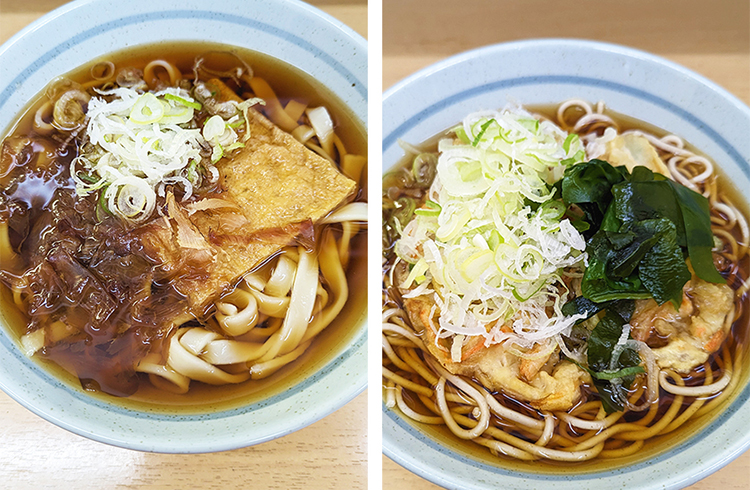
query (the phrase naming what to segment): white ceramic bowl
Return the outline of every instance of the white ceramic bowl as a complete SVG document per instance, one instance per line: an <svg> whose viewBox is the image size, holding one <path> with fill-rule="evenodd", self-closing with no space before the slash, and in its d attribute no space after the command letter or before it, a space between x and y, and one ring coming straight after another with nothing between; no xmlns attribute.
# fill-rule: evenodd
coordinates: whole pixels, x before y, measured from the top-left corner
<svg viewBox="0 0 750 490"><path fill-rule="evenodd" d="M397 143L398 138L413 143L421 142L453 126L467 114L484 109L499 109L511 101L526 104L554 104L573 97L595 102L603 100L610 109L641 120L679 135L713 158L739 190L750 189L750 109L722 88L693 72L658 57L627 48L593 42L569 40L533 40L490 46L458 55L423 70L394 86L384 95L383 116L383 165L386 170L404 155ZM576 490L610 488L668 489L684 487L716 471L750 447L747 423L750 418L750 386L745 386L728 409L700 432L652 460L617 470L576 475L573 468L550 475L514 472L468 457L442 445L393 411L383 407L383 445L385 454L415 473L446 488L477 489L502 488L554 488L558 490Z"/></svg>
<svg viewBox="0 0 750 490"><path fill-rule="evenodd" d="M243 47L273 56L308 73L340 98L364 126L367 120L367 49L365 40L335 19L309 5L293 0L130 0L79 0L61 7L28 26L0 48L0 128L5 131L21 109L53 79L96 57L131 46L172 40L207 41ZM166 452L202 452L232 449L270 440L306 426L338 409L362 391L366 384L366 312L362 312L351 335L345 335L318 359L305 366L307 377L287 390L247 406L198 415L169 415L129 409L97 399L61 382L24 356L4 328L0 329L0 388L26 407L49 421L78 434L103 442L132 449Z"/></svg>

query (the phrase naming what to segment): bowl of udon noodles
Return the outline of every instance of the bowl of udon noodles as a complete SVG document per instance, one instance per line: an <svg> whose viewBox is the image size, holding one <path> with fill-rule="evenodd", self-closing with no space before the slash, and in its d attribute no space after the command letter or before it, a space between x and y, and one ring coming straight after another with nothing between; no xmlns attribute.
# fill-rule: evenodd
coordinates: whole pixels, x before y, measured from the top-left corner
<svg viewBox="0 0 750 490"><path fill-rule="evenodd" d="M748 207L742 191L750 186L750 109L711 81L661 58L628 48L586 41L553 39L523 41L486 47L456 56L413 75L385 93L383 112L383 445L385 454L406 468L445 488L683 488L721 467L750 447L748 367Z"/></svg>
<svg viewBox="0 0 750 490"><path fill-rule="evenodd" d="M169 1L165 2L92 0L70 3L34 22L0 48L0 143L0 387L24 406L61 427L99 441L128 448L164 452L208 452L243 447L285 435L334 412L363 390L366 382L366 260L367 42L347 27L309 5L294 1Z"/></svg>

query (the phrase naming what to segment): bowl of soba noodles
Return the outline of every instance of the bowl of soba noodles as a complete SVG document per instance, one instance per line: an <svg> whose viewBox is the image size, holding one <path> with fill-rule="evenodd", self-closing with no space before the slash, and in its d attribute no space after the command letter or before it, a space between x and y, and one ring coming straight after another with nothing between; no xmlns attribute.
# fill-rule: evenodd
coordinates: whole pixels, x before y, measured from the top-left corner
<svg viewBox="0 0 750 490"><path fill-rule="evenodd" d="M367 49L365 40L341 23L300 1L169 1L165 2L92 0L70 3L30 25L0 48L0 250L0 388L23 405L57 425L95 440L128 448L164 452L208 452L247 446L287 434L330 414L362 391L366 382Z"/></svg>
<svg viewBox="0 0 750 490"><path fill-rule="evenodd" d="M723 466L750 447L746 421L750 415L748 212L745 190L750 186L750 108L714 83L666 60L624 47L577 40L530 40L486 47L452 57L397 84L384 95L383 166L382 348L383 452L408 469L445 488L683 488Z"/></svg>

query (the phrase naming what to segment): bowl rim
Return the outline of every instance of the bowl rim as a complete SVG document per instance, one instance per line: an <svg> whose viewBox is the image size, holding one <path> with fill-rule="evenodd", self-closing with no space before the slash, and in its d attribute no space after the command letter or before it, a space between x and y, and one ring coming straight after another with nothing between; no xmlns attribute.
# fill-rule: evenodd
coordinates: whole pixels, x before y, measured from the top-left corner
<svg viewBox="0 0 750 490"><path fill-rule="evenodd" d="M316 363L317 368L298 380L285 391L275 390L271 397L255 398L251 404L210 413L168 415L127 408L91 397L61 381L37 363L30 361L28 378L41 377L41 382L66 395L66 401L72 403L86 402L79 410L83 412L71 416L71 408L46 402L17 379L18 373L0 378L0 388L18 403L48 421L69 431L96 441L124 448L165 453L199 453L229 450L266 442L303 428L334 412L363 392L367 384L366 362L362 360L366 354L368 333L367 304L363 301L363 311L356 316L355 329L346 341L337 346L338 355ZM115 0L76 0L64 4L32 22L16 33L0 46L0 58L32 39L36 32L64 19L74 19L81 14L90 15L110 6ZM367 56L367 41L350 27L320 9L299 0L273 0L274 5L290 9L320 29L335 34L340 46L349 47L358 57ZM159 12L170 9L188 12L216 12L247 19L242 12L233 12L229 7L253 7L238 0L217 0L208 4L195 0L173 1L158 4ZM174 424L184 424L184 433L203 431L207 436L197 442L197 436L170 432L163 434L129 433L127 428L116 428L117 421L105 420L88 423L92 414L127 419L130 429L138 422L164 424L171 432ZM279 408L289 412L284 424L275 424L255 433L252 417L255 410L269 412L277 402L291 403L290 398L302 407L293 411L286 405ZM337 63L359 82L356 92L363 97L366 112L367 76L366 68L347 64L348 59L327 53L322 46L306 43ZM25 359L16 341L2 328L0 334L0 355L13 355ZM222 420L235 419L249 429L241 430L224 428ZM121 11L118 18L144 12L144 7L140 5ZM367 129L367 113L358 113L350 107L351 114ZM214 41L192 35L186 39ZM256 4L267 5L266 0L253 0ZM254 49L246 43L241 43L248 49ZM49 47L42 47L39 51L46 52ZM9 344L14 350L4 351ZM3 129L3 135L9 130L10 126ZM93 25L100 25L98 18ZM293 39L304 39L295 35Z"/></svg>
<svg viewBox="0 0 750 490"><path fill-rule="evenodd" d="M0 45L0 56L12 45L16 43L19 39L25 37L29 31L33 31L46 24L52 21L59 16L68 15L70 11L81 8L85 8L91 4L101 3L104 0L73 0L63 4L28 24ZM368 46L367 40L353 29L331 15L316 7L308 3L301 0L274 0L272 1L293 5L309 14L322 20L346 34L346 36L357 43L358 47L367 51ZM224 3L228 0L216 0L220 3ZM365 78L364 83L368 82Z"/></svg>
<svg viewBox="0 0 750 490"><path fill-rule="evenodd" d="M611 43L575 38L536 38L493 44L472 49L448 57L417 71L393 85L383 95L384 108L382 152L392 148L403 128L412 127L432 113L435 103L425 103L421 112L407 115L403 122L389 122L384 114L388 103L402 92L432 76L472 60L518 50L555 49L570 49L591 50L601 54L624 57L646 63L659 65L705 87L732 105L746 120L750 122L750 109L744 102L713 81L683 66L656 55L637 49ZM556 474L526 473L488 465L453 451L416 428L417 424L405 420L403 416L382 403L383 429L383 453L402 466L429 481L447 488L464 488L467 482L457 482L455 475L444 467L432 466L422 458L423 451L402 449L401 441L406 438L410 443L418 440L433 457L445 456L457 461L457 466L465 465L468 471L480 467L503 472L497 479L504 478L503 484L507 488L531 488L546 484L562 485L560 489L577 488L583 483L590 483L598 488L605 480L595 481L605 476L622 475L622 467L615 470L599 470L571 476L561 472ZM702 479L729 463L750 447L750 433L740 436L724 449L714 454L706 454L698 468L678 474L659 475L659 481L649 481L648 488L681 488ZM663 458L681 452L687 442L695 442L710 434L726 414L722 414L680 443L657 456ZM747 411L750 406L750 381L737 394L725 412L730 412L741 403ZM493 483L488 480L482 483L470 482L471 488L492 488ZM384 162L382 169L384 173L396 162ZM749 160L745 157L741 159L745 166L750 166ZM647 464L637 471L648 470Z"/></svg>
<svg viewBox="0 0 750 490"><path fill-rule="evenodd" d="M591 49L596 51L625 56L643 61L655 63L669 68L701 83L731 102L750 117L750 108L736 96L709 78L668 59L639 49L617 44L586 39L572 38L534 38L491 44L471 49L455 54L423 68L392 85L383 95L383 103L398 92L420 79L444 70L453 65L500 50L508 50L567 46L571 48L578 48Z"/></svg>

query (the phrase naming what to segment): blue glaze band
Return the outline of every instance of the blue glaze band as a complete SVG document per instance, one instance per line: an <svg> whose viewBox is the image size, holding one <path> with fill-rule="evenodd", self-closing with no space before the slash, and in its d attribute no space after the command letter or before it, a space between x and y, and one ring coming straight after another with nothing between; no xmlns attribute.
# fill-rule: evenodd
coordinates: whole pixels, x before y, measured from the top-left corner
<svg viewBox="0 0 750 490"><path fill-rule="evenodd" d="M202 414L176 415L160 414L125 408L115 404L108 403L92 398L74 387L67 392L77 400L97 408L140 419L168 421L198 421L215 420L235 416L277 404L291 397L296 395L315 384L332 372L338 365L352 356L367 343L367 332L365 332L341 354L312 375L285 391L261 401L233 409ZM32 362L21 353L19 348L11 341L7 335L0 335L0 343L6 350L20 361L26 363L29 371L48 385L62 389L69 388L68 384L62 382L49 374L36 363Z"/></svg>
<svg viewBox="0 0 750 490"><path fill-rule="evenodd" d="M520 86L545 84L552 85L581 85L607 89L635 97L658 106L672 113L704 133L718 145L723 148L746 176L750 179L750 167L748 163L736 149L722 136L702 120L690 112L661 97L646 91L615 82L587 77L562 75L539 75L514 78L492 82L465 90L445 98L414 115L405 121L383 138L383 154L396 143L398 138L410 130L421 121L453 105L482 94Z"/></svg>
<svg viewBox="0 0 750 490"><path fill-rule="evenodd" d="M677 453L699 444L708 436L718 428L736 411L738 407L745 404L750 398L750 387L746 387L743 391L722 414L708 426L685 442L677 445L660 455L638 464L631 465L613 470L606 470L584 474L570 475L561 473L548 475L523 472L523 477L532 480L553 482L558 481L562 478L571 481L584 481L600 479L602 474L625 474L641 470L668 459ZM383 405L382 409L385 416L416 440L427 446L430 450L438 452L462 464L467 465L502 476L518 476L518 473L485 463L458 453L440 444L419 430L392 410Z"/></svg>
<svg viewBox="0 0 750 490"><path fill-rule="evenodd" d="M312 55L321 59L345 79L350 80L358 94L363 98L367 98L367 89L365 84L345 66L328 53L300 37L292 33L253 19L219 12L203 10L172 10L141 14L125 17L96 26L80 33L58 44L33 61L12 80L0 94L0 111L18 87L30 76L60 54L93 37L115 29L119 29L125 26L140 24L155 20L155 16L160 20L168 19L175 20L186 19L213 20L242 26L257 30L281 38L306 50Z"/></svg>

